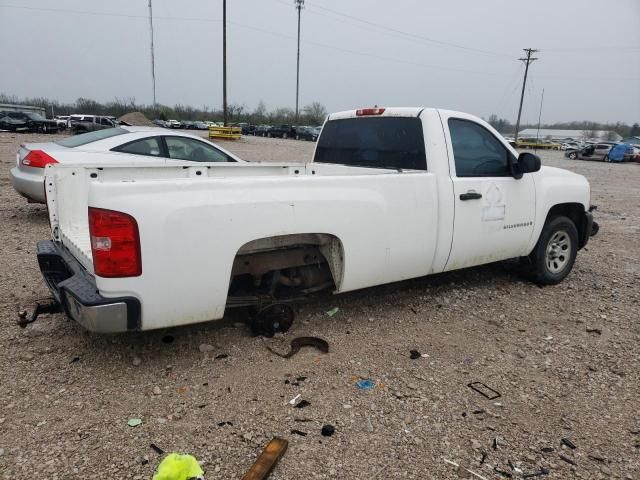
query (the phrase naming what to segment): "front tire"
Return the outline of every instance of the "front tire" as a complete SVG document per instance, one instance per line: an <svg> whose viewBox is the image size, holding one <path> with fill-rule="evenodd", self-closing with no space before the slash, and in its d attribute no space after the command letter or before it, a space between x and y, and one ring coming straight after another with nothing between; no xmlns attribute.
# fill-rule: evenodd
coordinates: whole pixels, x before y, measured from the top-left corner
<svg viewBox="0 0 640 480"><path fill-rule="evenodd" d="M568 158L573 160L577 159L577 154L574 152L570 153L569 152Z"/></svg>
<svg viewBox="0 0 640 480"><path fill-rule="evenodd" d="M558 216L547 220L534 249L528 257L528 269L533 282L543 285L554 285L560 283L572 270L578 250L578 232L576 226L572 220L564 216Z"/></svg>
<svg viewBox="0 0 640 480"><path fill-rule="evenodd" d="M282 134L282 138L285 139L289 138L288 137L288 135L286 132Z"/></svg>

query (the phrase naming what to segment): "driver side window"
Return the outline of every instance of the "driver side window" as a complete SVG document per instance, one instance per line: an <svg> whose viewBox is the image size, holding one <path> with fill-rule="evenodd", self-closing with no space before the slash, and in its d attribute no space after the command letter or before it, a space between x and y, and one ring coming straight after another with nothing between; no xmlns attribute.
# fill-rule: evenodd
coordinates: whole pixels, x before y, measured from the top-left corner
<svg viewBox="0 0 640 480"><path fill-rule="evenodd" d="M499 140L490 132L478 124L471 121L452 118L448 120L457 177L488 177L511 176L509 168L509 152Z"/></svg>

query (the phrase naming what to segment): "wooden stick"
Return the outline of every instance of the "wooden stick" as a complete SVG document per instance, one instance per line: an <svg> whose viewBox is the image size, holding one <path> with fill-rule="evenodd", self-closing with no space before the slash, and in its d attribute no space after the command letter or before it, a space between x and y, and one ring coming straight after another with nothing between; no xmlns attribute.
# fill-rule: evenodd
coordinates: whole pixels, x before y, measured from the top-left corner
<svg viewBox="0 0 640 480"><path fill-rule="evenodd" d="M263 451L249 470L242 478L242 480L263 480L267 478L277 463L287 450L288 445L288 441L282 438L274 437L265 447Z"/></svg>

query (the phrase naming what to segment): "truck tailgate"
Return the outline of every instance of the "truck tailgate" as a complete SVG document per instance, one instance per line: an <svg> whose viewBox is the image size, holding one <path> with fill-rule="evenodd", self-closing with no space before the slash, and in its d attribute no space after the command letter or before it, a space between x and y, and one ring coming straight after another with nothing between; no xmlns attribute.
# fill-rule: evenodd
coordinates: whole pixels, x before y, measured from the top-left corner
<svg viewBox="0 0 640 480"><path fill-rule="evenodd" d="M79 166L75 168L54 168L49 165L45 171L45 191L52 233L54 240L60 241L71 253L89 272L93 273L93 267L88 220L88 191L90 170Z"/></svg>

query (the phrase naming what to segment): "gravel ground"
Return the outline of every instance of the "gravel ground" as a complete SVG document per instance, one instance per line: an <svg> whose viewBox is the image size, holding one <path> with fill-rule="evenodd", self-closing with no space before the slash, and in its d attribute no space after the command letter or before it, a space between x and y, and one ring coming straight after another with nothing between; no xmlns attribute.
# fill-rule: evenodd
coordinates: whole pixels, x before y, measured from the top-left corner
<svg viewBox="0 0 640 480"><path fill-rule="evenodd" d="M294 326L285 337L267 340L253 336L237 318L171 330L111 336L91 335L61 315L46 315L24 330L15 325L18 311L47 296L35 259L35 242L48 237L45 207L28 204L12 190L7 176L20 142L43 140L43 136L0 133L0 224L2 228L0 296L0 472L5 479L150 478L161 457L150 448L151 442L167 451L189 452L202 462L208 480L240 478L274 435L289 439L289 449L270 478L277 479L328 478L355 479L435 479L468 478L443 460L461 464L487 479L502 478L495 468L519 479L516 468L530 474L546 467L550 474L538 478L609 478L640 479L639 325L640 235L639 164L620 165L566 160L558 153L543 153L543 164L565 167L585 175L592 182L592 197L601 231L579 255L572 275L559 286L540 288L522 279L512 261L336 296L327 295L300 307ZM302 160L312 155L312 142L251 138L223 146L250 160ZM288 360L266 350L265 343L284 350L289 339L307 334L323 337L331 344L328 355L307 348ZM466 386L477 380L502 393L490 401ZM354 383L361 377L376 382L372 390L359 390ZM311 405L297 409L287 403L298 394ZM335 426L335 435L326 438L319 433L325 423ZM136 417L144 423L134 428L126 423ZM409 358L413 349L423 353L419 359ZM336 306L340 310L331 317L325 313ZM577 448L560 444L564 437Z"/></svg>

